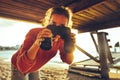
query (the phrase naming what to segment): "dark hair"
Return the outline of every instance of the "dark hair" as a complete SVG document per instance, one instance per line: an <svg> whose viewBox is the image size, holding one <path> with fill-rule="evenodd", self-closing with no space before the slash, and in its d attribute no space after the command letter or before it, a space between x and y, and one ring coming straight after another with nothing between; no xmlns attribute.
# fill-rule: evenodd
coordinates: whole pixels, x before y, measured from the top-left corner
<svg viewBox="0 0 120 80"><path fill-rule="evenodd" d="M49 25L49 20L50 22L51 15L56 14L64 15L64 16L68 18L68 27L70 27L71 29L72 25L72 14L73 16L71 9L67 8L69 7L64 7L63 6L59 7L56 7L48 9L45 15L45 18L43 20L42 25L45 26Z"/></svg>
<svg viewBox="0 0 120 80"><path fill-rule="evenodd" d="M52 11L51 15L54 14L58 14L63 15L69 19L69 12L63 7L55 7L57 8L53 8L53 13Z"/></svg>

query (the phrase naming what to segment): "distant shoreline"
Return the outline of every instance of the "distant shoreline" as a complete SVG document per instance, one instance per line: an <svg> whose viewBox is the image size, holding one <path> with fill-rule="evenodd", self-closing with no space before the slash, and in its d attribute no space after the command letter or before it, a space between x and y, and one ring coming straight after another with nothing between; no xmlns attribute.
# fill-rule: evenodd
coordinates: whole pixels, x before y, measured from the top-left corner
<svg viewBox="0 0 120 80"><path fill-rule="evenodd" d="M19 49L12 49L10 50L0 50L1 51L17 51Z"/></svg>
<svg viewBox="0 0 120 80"><path fill-rule="evenodd" d="M15 45L17 46L0 46L0 51L5 50L19 50L17 49L21 46L19 45Z"/></svg>

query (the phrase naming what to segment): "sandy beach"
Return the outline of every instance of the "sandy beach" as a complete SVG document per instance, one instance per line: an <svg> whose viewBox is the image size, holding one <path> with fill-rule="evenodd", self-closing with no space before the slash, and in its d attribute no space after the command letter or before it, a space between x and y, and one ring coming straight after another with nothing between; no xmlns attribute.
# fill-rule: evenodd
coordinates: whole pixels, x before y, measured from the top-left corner
<svg viewBox="0 0 120 80"><path fill-rule="evenodd" d="M11 80L11 67L10 63L7 63L0 61L0 80Z"/></svg>
<svg viewBox="0 0 120 80"><path fill-rule="evenodd" d="M64 64L47 64L41 68L40 71L40 79L43 80L69 80L67 76L67 65L65 66L61 66ZM11 80L11 64L7 62L4 62L0 61L0 80Z"/></svg>
<svg viewBox="0 0 120 80"><path fill-rule="evenodd" d="M89 80L87 79L83 79L82 77L82 79L76 75L72 75L70 76L74 78L72 79L70 79L68 75L68 65L66 64L67 65L63 64L47 64L41 68L40 71L40 76L41 80ZM0 80L11 80L11 66L9 65L12 65L8 62L6 62L0 61ZM113 76L111 77L113 78L109 80L120 80L120 74L117 74L117 75L114 73L113 73L109 75Z"/></svg>

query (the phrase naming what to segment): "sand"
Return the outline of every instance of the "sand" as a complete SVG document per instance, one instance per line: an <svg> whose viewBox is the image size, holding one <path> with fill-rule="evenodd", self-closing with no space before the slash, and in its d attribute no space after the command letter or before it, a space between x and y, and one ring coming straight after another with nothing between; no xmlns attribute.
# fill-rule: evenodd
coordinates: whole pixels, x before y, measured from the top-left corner
<svg viewBox="0 0 120 80"><path fill-rule="evenodd" d="M68 71L68 66L64 64L55 64L50 63L46 64L43 68L42 66L42 69L40 69L41 80L69 80L68 75L67 77Z"/></svg>
<svg viewBox="0 0 120 80"><path fill-rule="evenodd" d="M81 75L74 75L76 74L68 76L68 65L66 64L67 65L63 64L53 64L49 63L45 65L40 69L40 76L41 80L88 80L88 79L85 78L83 79L84 78L79 76ZM12 65L8 62L6 62L0 61L0 80L11 80L11 66L9 65ZM112 78L109 80L120 80L120 73L118 74L114 73L112 73L110 74ZM89 79L89 80L90 80L92 79ZM73 78L70 78L71 77Z"/></svg>
<svg viewBox="0 0 120 80"><path fill-rule="evenodd" d="M11 68L10 63L0 62L0 80L11 80Z"/></svg>
<svg viewBox="0 0 120 80"><path fill-rule="evenodd" d="M40 71L40 79L43 80L69 80L67 76L67 66L66 66L62 64L47 64L41 68ZM11 64L8 62L4 62L0 61L0 80L11 80Z"/></svg>

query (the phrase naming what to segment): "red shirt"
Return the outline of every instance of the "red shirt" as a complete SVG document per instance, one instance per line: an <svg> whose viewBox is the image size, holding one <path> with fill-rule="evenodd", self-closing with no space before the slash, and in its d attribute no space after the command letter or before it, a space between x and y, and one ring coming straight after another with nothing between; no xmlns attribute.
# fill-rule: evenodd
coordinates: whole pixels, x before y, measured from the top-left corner
<svg viewBox="0 0 120 80"><path fill-rule="evenodd" d="M42 50L40 47L37 53L36 59L33 61L32 61L28 58L26 54L28 50L32 45L35 41L38 33L44 28L33 28L35 29L31 29L26 36L25 40L24 41L24 42L21 47L12 57L11 61L14 66L20 71L24 73L34 72L35 71L42 67L42 66L55 56L58 50L59 50L60 54L60 56L63 62L70 63L66 61L69 61L67 60L66 59L67 53L65 53L63 47L64 49L64 40L60 38L57 42L54 43L52 49L48 50ZM71 59L70 57L69 59Z"/></svg>

